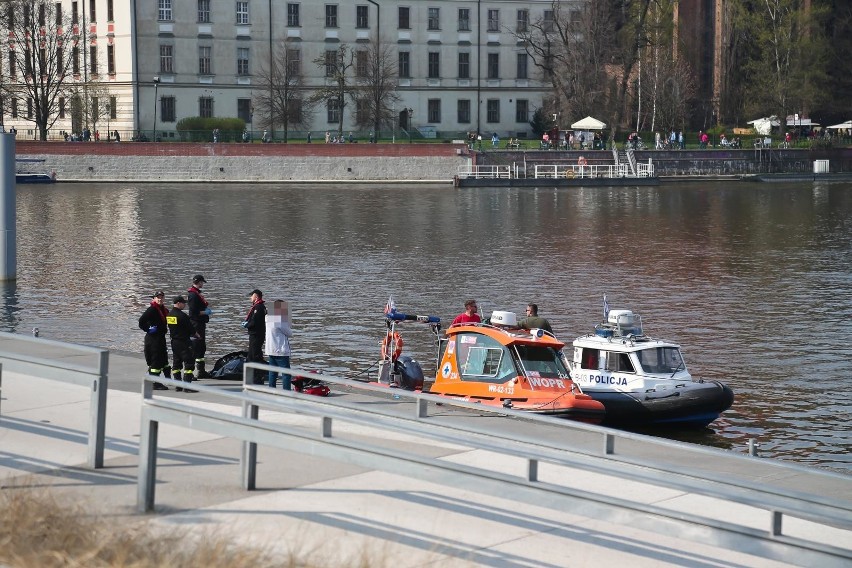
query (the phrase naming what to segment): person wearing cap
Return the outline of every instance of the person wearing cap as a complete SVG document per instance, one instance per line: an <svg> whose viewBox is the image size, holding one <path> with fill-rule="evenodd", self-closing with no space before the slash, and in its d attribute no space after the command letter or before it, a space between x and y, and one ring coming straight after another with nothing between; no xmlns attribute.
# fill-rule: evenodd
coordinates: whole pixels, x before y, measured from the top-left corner
<svg viewBox="0 0 852 568"><path fill-rule="evenodd" d="M248 331L249 339L248 353L246 359L247 362L253 362L264 363L263 352L263 348L266 332L265 318L267 314L262 292L258 289L254 289L250 295L252 301L252 305L242 324L244 328Z"/></svg>
<svg viewBox="0 0 852 568"><path fill-rule="evenodd" d="M197 334L189 317L183 310L186 306L187 300L182 296L176 296L173 301L173 308L168 314L166 319L171 339L171 346L173 357L173 366L174 378L178 380L182 378L183 382L187 383L187 387L179 387L175 390L190 393L198 392L188 388L188 384L192 382L194 373L194 357L192 345L192 338Z"/></svg>
<svg viewBox="0 0 852 568"><path fill-rule="evenodd" d="M532 329L542 329L551 334L553 333L552 328L548 320L538 315L538 306L534 303L530 303L527 305L526 312L527 316L519 322L519 326L523 329L531 330Z"/></svg>
<svg viewBox="0 0 852 568"><path fill-rule="evenodd" d="M161 290L155 292L148 307L139 319L139 328L146 333L144 340L144 354L148 368L148 374L158 376L162 373L165 378L171 378L171 369L168 364L168 354L165 340L167 325L166 319L168 313L163 303L165 293ZM155 382L153 388L157 390L169 390L166 386L159 382Z"/></svg>
<svg viewBox="0 0 852 568"><path fill-rule="evenodd" d="M201 288L207 282L203 275L198 274L193 277L192 285L188 290L187 296L188 314L194 328L196 338L192 341L195 364L196 379L202 379L211 377L205 370L206 338L206 326L212 313L208 303L201 292Z"/></svg>

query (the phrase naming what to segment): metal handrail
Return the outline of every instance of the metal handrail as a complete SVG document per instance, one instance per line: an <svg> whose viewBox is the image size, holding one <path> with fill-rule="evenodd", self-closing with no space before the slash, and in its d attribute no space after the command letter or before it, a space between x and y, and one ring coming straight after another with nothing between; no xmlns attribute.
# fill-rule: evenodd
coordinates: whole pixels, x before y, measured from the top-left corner
<svg viewBox="0 0 852 568"><path fill-rule="evenodd" d="M258 443L354 463L368 467L462 486L492 495L518 494L539 505L563 509L570 507L599 518L617 518L622 522L636 521L671 533L674 526L683 538L698 538L780 559L789 558L793 546L798 557L823 565L852 557L852 551L787 535L781 529L784 514L850 530L852 522L849 508L812 496L763 491L761 486L750 487L722 480L707 481L689 478L689 470L669 466L672 476L666 477L652 471L654 463L615 455L615 438L634 438L654 444L654 438L546 417L541 417L506 409L494 409L437 396L394 389L394 394L416 400L416 414L407 418L354 405L339 397L327 399L252 384L255 371L281 371L281 368L257 363L245 364L243 392L237 394L199 384L198 390L242 403L243 416L236 416L153 397L152 377L144 377L138 504L140 511L153 510L158 425L160 421L244 440L241 468L243 488L254 489ZM666 508L539 482L539 463L597 471L606 475L635 476L640 482L684 490L753 506L770 512L770 530L761 530L721 520L678 512ZM332 436L332 424L335 419L499 453L528 460L525 477L511 476L475 467L460 465ZM518 433L470 428L463 431L428 419L427 405L435 402L532 420L601 433L604 441L601 455L548 445ZM322 419L319 437L258 420L260 406L275 411L311 415ZM290 373L369 391L390 392L388 388L294 369ZM673 442L659 441L662 445L685 446ZM167 384L179 382L159 379Z"/></svg>
<svg viewBox="0 0 852 568"><path fill-rule="evenodd" d="M91 388L90 399L90 426L88 434L88 449L87 464L94 469L103 468L108 382L108 366L109 350L4 332L0 332L0 346L5 341L23 342L41 347L47 346L71 351L75 355L93 355L96 360L92 366L45 357L26 355L12 351L0 350L0 386L2 386L2 372L12 372Z"/></svg>

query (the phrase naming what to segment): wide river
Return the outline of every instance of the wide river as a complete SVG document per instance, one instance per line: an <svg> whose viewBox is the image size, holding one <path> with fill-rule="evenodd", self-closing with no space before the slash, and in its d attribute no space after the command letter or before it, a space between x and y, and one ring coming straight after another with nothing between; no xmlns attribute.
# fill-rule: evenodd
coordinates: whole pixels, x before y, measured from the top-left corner
<svg viewBox="0 0 852 568"><path fill-rule="evenodd" d="M204 290L214 311L208 331L208 360L245 347L247 340L240 323L250 305L249 292L258 286L269 300L280 298L290 301L295 329L293 365L364 377L379 358L378 342L384 333L382 310L390 294L403 312L438 315L447 322L461 310L465 298L476 298L487 313L495 309L523 312L526 302L536 302L563 341L590 332L602 316L602 296L607 293L611 308L629 308L642 315L646 333L680 342L693 376L726 381L736 392L735 405L705 431L667 433L671 437L745 452L748 438L756 438L762 454L852 473L852 183L687 183L648 188L465 189L441 186L123 184L27 186L17 187L18 280L3 289L2 329L27 334L36 326L44 337L140 353L143 336L136 323L155 289L165 288L167 299L186 290L192 275L200 272L209 280ZM405 329L406 350L421 359L427 375L435 371L429 332Z"/></svg>

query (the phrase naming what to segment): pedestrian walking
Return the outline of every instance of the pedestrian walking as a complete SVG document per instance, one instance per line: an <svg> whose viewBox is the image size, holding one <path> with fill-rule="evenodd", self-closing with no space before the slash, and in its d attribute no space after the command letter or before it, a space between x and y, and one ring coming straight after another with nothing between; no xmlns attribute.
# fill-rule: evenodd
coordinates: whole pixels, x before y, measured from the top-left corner
<svg viewBox="0 0 852 568"><path fill-rule="evenodd" d="M268 364L276 367L289 368L291 351L290 340L292 334L287 303L281 299L273 301L273 313L265 317L265 352L268 358ZM291 375L287 373L279 373L270 371L268 375L268 387L276 388L277 379L280 374L283 390L291 390Z"/></svg>
<svg viewBox="0 0 852 568"><path fill-rule="evenodd" d="M197 334L188 315L183 311L188 301L182 296L176 296L173 301L173 306L166 319L170 335L173 358L172 370L175 379L187 383L187 387L177 387L177 391L191 393L198 392L189 389L189 384L194 380L194 357L192 345L192 338Z"/></svg>
<svg viewBox="0 0 852 568"><path fill-rule="evenodd" d="M161 290L155 292L148 307L139 318L138 324L140 329L145 332L144 345L144 353L149 375L158 376L162 373L165 378L171 378L171 369L168 364L168 356L166 343L167 317L168 312L163 303L165 292ZM156 390L168 390L168 386L156 381L152 387Z"/></svg>
<svg viewBox="0 0 852 568"><path fill-rule="evenodd" d="M212 313L207 301L201 292L201 288L207 283L203 275L198 274L193 277L193 284L188 290L188 314L193 325L196 338L192 341L195 366L195 378L202 379L210 377L205 368L206 340L206 327Z"/></svg>
<svg viewBox="0 0 852 568"><path fill-rule="evenodd" d="M265 318L267 314L267 310L263 298L262 290L254 289L250 295L252 305L242 324L247 331L249 336L248 351L246 362L253 362L264 363L263 352L263 346L266 334L265 325Z"/></svg>

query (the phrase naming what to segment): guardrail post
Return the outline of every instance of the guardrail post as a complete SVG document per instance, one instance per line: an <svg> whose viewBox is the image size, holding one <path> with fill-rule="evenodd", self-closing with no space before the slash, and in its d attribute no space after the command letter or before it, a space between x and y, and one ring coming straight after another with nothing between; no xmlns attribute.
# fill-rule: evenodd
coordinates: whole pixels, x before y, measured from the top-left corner
<svg viewBox="0 0 852 568"><path fill-rule="evenodd" d="M782 535L782 521L783 515L781 512L772 510L771 513L771 525L770 534L773 536L777 536Z"/></svg>
<svg viewBox="0 0 852 568"><path fill-rule="evenodd" d="M605 455L610 455L614 453L614 449L615 437L609 433L605 433L604 436L604 446L603 450Z"/></svg>
<svg viewBox="0 0 852 568"><path fill-rule="evenodd" d="M146 410L143 406L142 413L142 426L140 435L138 485L137 492L137 508L139 512L147 513L154 510L155 502L156 474L156 462L158 438L158 430L159 422L148 419Z"/></svg>
<svg viewBox="0 0 852 568"><path fill-rule="evenodd" d="M528 470L527 479L531 482L538 481L538 469L539 461L535 459L528 459Z"/></svg>
<svg viewBox="0 0 852 568"><path fill-rule="evenodd" d="M244 441L242 444L241 469L242 485L245 490L254 490L256 486L257 460L257 443ZM259 416L259 406L248 402L243 402L243 417L253 420L257 420ZM251 378L251 373L246 374ZM251 369L246 370L251 371Z"/></svg>
<svg viewBox="0 0 852 568"><path fill-rule="evenodd" d="M417 400L416 411L416 418L424 418L428 417L428 401L419 396L418 396Z"/></svg>
<svg viewBox="0 0 852 568"><path fill-rule="evenodd" d="M324 438L328 438L332 437L332 417L323 416L321 426L321 436Z"/></svg>
<svg viewBox="0 0 852 568"><path fill-rule="evenodd" d="M98 377L93 380L91 398L91 422L89 431L88 464L95 469L103 468L105 440L106 414L107 406L109 352L105 350L99 353L98 370Z"/></svg>

